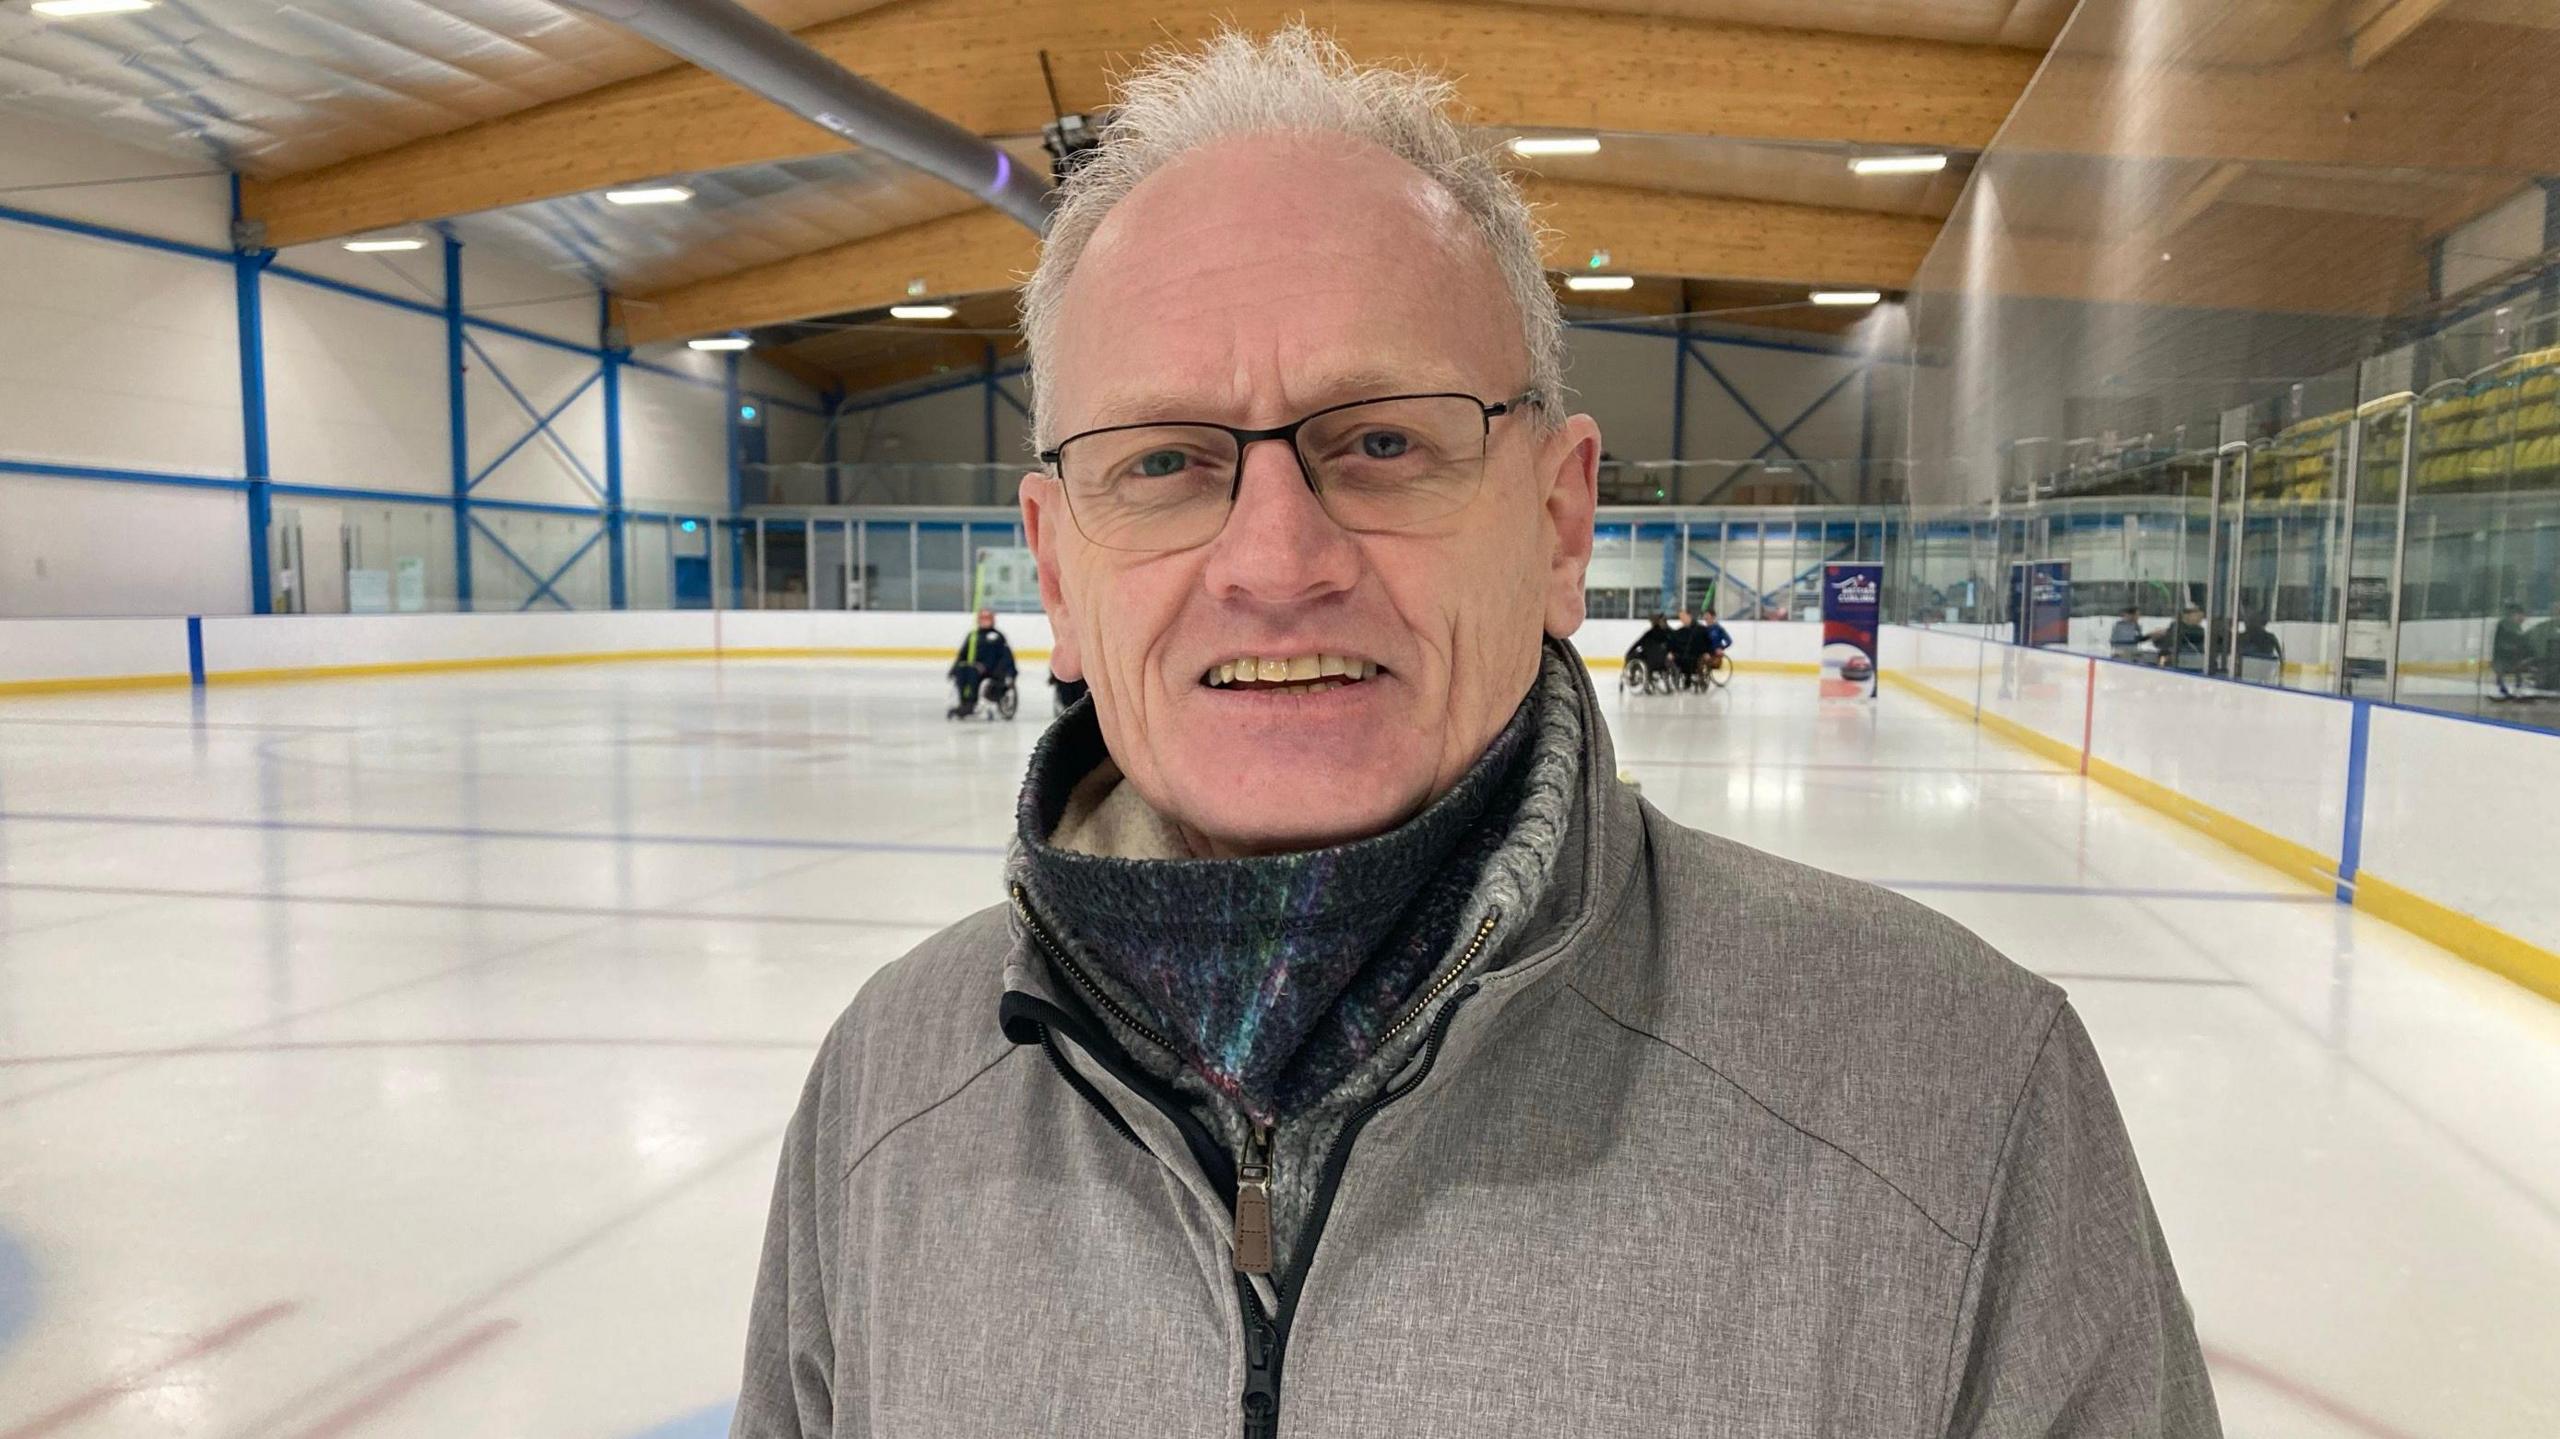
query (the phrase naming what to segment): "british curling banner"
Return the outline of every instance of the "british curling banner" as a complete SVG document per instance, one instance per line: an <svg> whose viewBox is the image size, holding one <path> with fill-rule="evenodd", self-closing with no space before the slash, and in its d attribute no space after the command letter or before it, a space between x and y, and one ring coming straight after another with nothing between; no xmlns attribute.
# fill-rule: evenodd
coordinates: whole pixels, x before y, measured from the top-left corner
<svg viewBox="0 0 2560 1439"><path fill-rule="evenodd" d="M1822 586L1823 647L1821 653L1821 691L1824 697L1873 697L1877 686L1877 643L1880 615L1882 565L1869 563L1826 563Z"/></svg>

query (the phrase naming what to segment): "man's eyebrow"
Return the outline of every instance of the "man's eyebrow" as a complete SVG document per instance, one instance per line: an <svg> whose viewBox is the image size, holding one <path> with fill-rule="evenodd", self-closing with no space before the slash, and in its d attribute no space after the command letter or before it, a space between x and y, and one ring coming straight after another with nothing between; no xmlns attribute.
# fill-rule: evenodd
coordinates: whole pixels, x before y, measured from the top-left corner
<svg viewBox="0 0 2560 1439"><path fill-rule="evenodd" d="M1315 383L1292 386L1294 412L1288 417L1338 404L1390 395L1432 393L1473 393L1444 371L1367 368L1334 373ZM1083 429L1169 421L1209 421L1242 425L1243 418L1234 402L1208 399L1198 395L1124 388L1103 391Z"/></svg>

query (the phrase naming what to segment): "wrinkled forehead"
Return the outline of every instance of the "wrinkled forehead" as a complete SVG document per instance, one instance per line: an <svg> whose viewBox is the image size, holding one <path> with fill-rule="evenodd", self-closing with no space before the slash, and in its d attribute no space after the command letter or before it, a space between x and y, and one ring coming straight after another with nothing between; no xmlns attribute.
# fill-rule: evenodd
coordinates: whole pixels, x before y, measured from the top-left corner
<svg viewBox="0 0 2560 1439"><path fill-rule="evenodd" d="M1526 378L1521 323L1487 243L1445 188L1379 146L1342 137L1270 135L1227 140L1183 156L1135 187L1097 228L1063 293L1053 373L1042 381L1056 401L1051 439L1099 425L1179 417L1269 426L1324 405L1389 393L1459 391L1498 401Z"/></svg>

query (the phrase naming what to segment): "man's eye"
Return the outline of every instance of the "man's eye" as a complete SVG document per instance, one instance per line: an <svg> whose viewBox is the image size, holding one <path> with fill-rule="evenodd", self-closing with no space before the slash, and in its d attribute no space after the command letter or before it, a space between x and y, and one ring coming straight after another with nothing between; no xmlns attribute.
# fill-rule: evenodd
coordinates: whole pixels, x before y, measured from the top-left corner
<svg viewBox="0 0 2560 1439"><path fill-rule="evenodd" d="M1359 451L1364 458L1381 460L1398 458L1406 454L1410 446L1409 438L1398 431L1374 430L1364 433L1359 440Z"/></svg>
<svg viewBox="0 0 2560 1439"><path fill-rule="evenodd" d="M1178 450L1158 450L1141 456L1135 468L1136 473L1144 477L1165 477L1178 473L1188 465L1188 457Z"/></svg>

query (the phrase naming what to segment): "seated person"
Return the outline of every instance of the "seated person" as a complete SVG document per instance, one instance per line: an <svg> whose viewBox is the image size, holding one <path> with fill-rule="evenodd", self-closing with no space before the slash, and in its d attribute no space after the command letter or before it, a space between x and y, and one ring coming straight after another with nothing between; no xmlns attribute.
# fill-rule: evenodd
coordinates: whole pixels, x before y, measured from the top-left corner
<svg viewBox="0 0 2560 1439"><path fill-rule="evenodd" d="M2543 690L2560 690L2560 599L2554 599L2551 615L2526 631L2524 639L2536 668L2536 684Z"/></svg>
<svg viewBox="0 0 2560 1439"><path fill-rule="evenodd" d="M1651 616L1650 626L1627 651L1625 659L1629 666L1641 664L1649 671L1668 673L1673 663L1675 634L1663 614L1657 613Z"/></svg>
<svg viewBox="0 0 2560 1439"><path fill-rule="evenodd" d="M975 631L965 640L949 673L958 690L958 703L947 714L953 718L964 718L973 714L983 686L1009 687L1016 674L1016 664L1007 639L995 625L994 611L981 608L977 613Z"/></svg>
<svg viewBox="0 0 2560 1439"><path fill-rule="evenodd" d="M2147 637L2159 652L2162 664L2200 674L2205 668L2206 633L2202 608L2191 604L2183 607L2175 621Z"/></svg>
<svg viewBox="0 0 2560 1439"><path fill-rule="evenodd" d="M2281 683L2283 653L2280 641L2268 627L2264 616L2253 613L2244 617L2242 631L2235 642L2236 677L2260 683Z"/></svg>
<svg viewBox="0 0 2560 1439"><path fill-rule="evenodd" d="M1733 645L1732 636L1720 623L1715 612L1710 609L1691 619L1684 616L1684 624L1674 637L1675 650L1683 673L1692 677L1704 677Z"/></svg>
<svg viewBox="0 0 2560 1439"><path fill-rule="evenodd" d="M2141 626L2138 607L2126 606L2115 621L2110 634L2109 643L2112 657L2120 661L2133 661L2136 657L2137 651L2145 636Z"/></svg>
<svg viewBox="0 0 2560 1439"><path fill-rule="evenodd" d="M1083 700L1089 692L1088 682L1080 678L1068 679L1059 677L1053 668L1049 682L1052 688L1056 712L1063 714L1067 710Z"/></svg>

